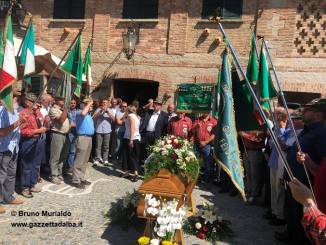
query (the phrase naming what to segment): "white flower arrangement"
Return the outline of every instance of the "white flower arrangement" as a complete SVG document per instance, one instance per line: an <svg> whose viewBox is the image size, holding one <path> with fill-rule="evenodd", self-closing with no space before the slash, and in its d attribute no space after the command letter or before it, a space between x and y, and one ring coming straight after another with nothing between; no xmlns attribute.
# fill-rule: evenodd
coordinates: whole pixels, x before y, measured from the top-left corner
<svg viewBox="0 0 326 245"><path fill-rule="evenodd" d="M159 210L159 214L157 218L156 227L155 225L154 230L159 237L163 238L172 237L177 229L181 229L186 218L187 209L184 206L179 208L179 210L177 210L178 200L173 200L162 204L162 208Z"/></svg>
<svg viewBox="0 0 326 245"><path fill-rule="evenodd" d="M194 152L193 145L188 142L188 140L169 135L158 140L157 140L153 146L149 148L150 155L145 161L145 174L144 176L146 180L155 175L163 168L168 169L171 173L175 174L183 180L189 181L193 181L197 179L199 172L199 161L196 156Z"/></svg>
<svg viewBox="0 0 326 245"><path fill-rule="evenodd" d="M154 216L158 215L159 212L160 200L156 199L152 194L146 194L145 197L145 206L144 215L150 215Z"/></svg>

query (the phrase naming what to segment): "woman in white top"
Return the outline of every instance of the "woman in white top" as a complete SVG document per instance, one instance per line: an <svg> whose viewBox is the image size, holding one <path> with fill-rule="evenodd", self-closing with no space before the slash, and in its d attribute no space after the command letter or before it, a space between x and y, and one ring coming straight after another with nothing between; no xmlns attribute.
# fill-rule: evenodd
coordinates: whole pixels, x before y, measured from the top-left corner
<svg viewBox="0 0 326 245"><path fill-rule="evenodd" d="M124 171L126 171L123 177L125 177L131 174L131 181L136 182L138 179L139 157L140 155L140 134L139 130L140 124L140 119L136 113L137 109L134 105L130 105L127 109L126 114L125 127L125 131L123 143L123 156L122 167Z"/></svg>

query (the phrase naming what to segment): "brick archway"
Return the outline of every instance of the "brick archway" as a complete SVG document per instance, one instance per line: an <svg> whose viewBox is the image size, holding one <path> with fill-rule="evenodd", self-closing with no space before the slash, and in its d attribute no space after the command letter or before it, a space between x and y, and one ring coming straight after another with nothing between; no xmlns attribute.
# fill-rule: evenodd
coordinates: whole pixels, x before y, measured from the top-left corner
<svg viewBox="0 0 326 245"><path fill-rule="evenodd" d="M146 71L141 69L130 69L124 68L126 69L115 69L111 70L108 74L105 75L106 79L136 79L147 80L156 81L161 83L165 83L169 80L167 76L167 75L160 73L150 71Z"/></svg>
<svg viewBox="0 0 326 245"><path fill-rule="evenodd" d="M167 74L151 71L147 71L142 69L130 68L116 68L111 70L106 74L104 74L104 80L107 80L110 84L115 79L132 79L154 81L159 83L159 96L161 96L166 92L172 92L171 89L172 82L170 79Z"/></svg>

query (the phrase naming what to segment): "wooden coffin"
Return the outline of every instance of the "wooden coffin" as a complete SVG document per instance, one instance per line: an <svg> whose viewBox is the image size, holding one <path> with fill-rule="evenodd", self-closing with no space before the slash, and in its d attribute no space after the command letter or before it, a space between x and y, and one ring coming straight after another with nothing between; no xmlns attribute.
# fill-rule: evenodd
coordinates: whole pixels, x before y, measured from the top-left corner
<svg viewBox="0 0 326 245"><path fill-rule="evenodd" d="M179 178L179 177L173 174L165 169L161 169L159 173L155 176L148 180L143 182L138 191L142 194L146 195L147 194L152 194L158 198L167 199L178 199L180 207L183 203L183 199L185 191L185 186ZM138 217L143 218L150 218L148 217L144 217L145 203L144 198L141 198L138 205L137 209L137 213Z"/></svg>

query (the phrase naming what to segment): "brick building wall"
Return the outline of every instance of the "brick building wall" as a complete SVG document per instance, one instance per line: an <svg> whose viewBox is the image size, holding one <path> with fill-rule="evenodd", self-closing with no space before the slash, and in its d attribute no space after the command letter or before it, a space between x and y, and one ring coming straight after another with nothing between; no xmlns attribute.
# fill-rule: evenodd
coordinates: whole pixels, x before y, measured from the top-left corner
<svg viewBox="0 0 326 245"><path fill-rule="evenodd" d="M185 82L215 82L218 69L221 63L220 55L224 47L223 43L217 43L216 39L221 39L221 35L217 30L217 24L201 19L202 0L159 0L158 18L154 20L148 20L136 21L137 31L139 39L133 60L127 60L121 52L122 46L122 34L131 22L122 19L123 0L85 0L85 18L81 20L61 20L53 19L53 0L22 0L25 7L33 14L36 27L36 35L37 43L60 57L68 47L80 28L84 28L83 35L84 50L92 36L94 41L93 48L93 75L97 86L98 96L107 96L113 93L112 80L117 79L142 79L160 82L159 91L160 96L166 92L173 94L178 83ZM259 16L256 34L264 36L268 40L277 70L281 79L283 90L288 91L317 92L326 95L326 42L326 0L261 0L259 6ZM244 66L246 65L249 49L250 29L253 28L256 9L256 0L244 0L241 19L223 21L224 26ZM209 29L209 35L204 35L204 29Z"/></svg>

